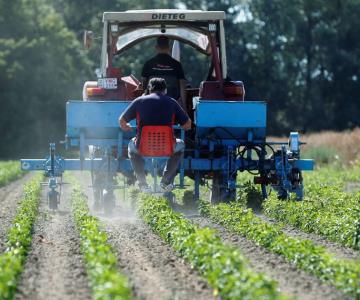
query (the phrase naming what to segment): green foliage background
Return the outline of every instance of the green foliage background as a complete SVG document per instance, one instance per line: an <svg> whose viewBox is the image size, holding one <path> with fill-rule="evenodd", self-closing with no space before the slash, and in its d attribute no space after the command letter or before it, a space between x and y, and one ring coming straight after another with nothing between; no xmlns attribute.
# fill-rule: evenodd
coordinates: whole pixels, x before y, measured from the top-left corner
<svg viewBox="0 0 360 300"><path fill-rule="evenodd" d="M99 64L99 44L88 52L81 47L83 29L91 29L100 37L102 25L101 18L103 11L121 11L129 9L182 8L226 11L228 17L226 21L226 38L230 78L244 81L248 100L268 100L268 130L270 134L287 134L291 129L306 132L327 129L340 130L359 126L360 104L359 70L360 66L360 18L360 0L242 0L200 0L196 1L190 0L131 0L76 1L64 0L0 0L0 158L16 158L22 156L43 155L49 141L62 141L65 130L65 104L67 99L81 99L83 81L95 78L94 70ZM206 76L209 60L188 47L182 47L182 61L185 72L192 85L196 86ZM153 47L150 40L128 51L116 62L125 70L124 74L132 73L139 77L143 62L153 55L153 50L142 51Z"/></svg>

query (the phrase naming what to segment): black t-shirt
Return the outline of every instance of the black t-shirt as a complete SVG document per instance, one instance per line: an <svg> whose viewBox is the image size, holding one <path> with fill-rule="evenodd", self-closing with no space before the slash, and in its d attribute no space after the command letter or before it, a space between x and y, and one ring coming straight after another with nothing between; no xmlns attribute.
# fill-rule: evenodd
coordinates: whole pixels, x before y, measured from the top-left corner
<svg viewBox="0 0 360 300"><path fill-rule="evenodd" d="M139 97L132 102L122 114L120 118L124 118L128 122L136 118L137 122L137 135L136 144L138 147L142 127L148 125L160 126L161 125L167 125L171 126L174 124L184 125L189 119L188 115L184 111L178 103L178 102L166 95L159 93L153 93L149 95Z"/></svg>
<svg viewBox="0 0 360 300"><path fill-rule="evenodd" d="M179 79L185 79L184 72L180 62L174 59L169 55L164 53L160 53L145 63L142 72L142 77L150 79L155 77L159 77L165 79L167 86L167 95L177 100L180 96Z"/></svg>

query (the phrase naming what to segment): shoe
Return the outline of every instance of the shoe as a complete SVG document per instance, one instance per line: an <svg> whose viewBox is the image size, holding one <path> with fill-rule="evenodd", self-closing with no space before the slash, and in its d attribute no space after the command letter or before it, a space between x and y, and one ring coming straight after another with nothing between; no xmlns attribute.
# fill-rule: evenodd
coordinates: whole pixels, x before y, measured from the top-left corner
<svg viewBox="0 0 360 300"><path fill-rule="evenodd" d="M136 179L135 175L131 174L129 175L127 175L126 178L126 183L128 186L133 185L135 184L136 180Z"/></svg>
<svg viewBox="0 0 360 300"><path fill-rule="evenodd" d="M162 193L171 192L174 188L174 186L171 182L170 184L160 183L160 185L158 191L158 192Z"/></svg>
<svg viewBox="0 0 360 300"><path fill-rule="evenodd" d="M140 192L148 194L152 193L152 192L151 188L147 185L142 185L138 188L140 188Z"/></svg>

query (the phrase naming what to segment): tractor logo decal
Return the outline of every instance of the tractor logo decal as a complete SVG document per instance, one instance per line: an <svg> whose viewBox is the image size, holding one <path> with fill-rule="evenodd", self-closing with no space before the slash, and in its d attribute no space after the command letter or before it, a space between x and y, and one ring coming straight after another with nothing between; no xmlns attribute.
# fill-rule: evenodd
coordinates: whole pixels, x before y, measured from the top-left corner
<svg viewBox="0 0 360 300"><path fill-rule="evenodd" d="M185 14L181 14L165 13L154 13L156 14L152 14L152 19L155 20L184 20L185 18Z"/></svg>

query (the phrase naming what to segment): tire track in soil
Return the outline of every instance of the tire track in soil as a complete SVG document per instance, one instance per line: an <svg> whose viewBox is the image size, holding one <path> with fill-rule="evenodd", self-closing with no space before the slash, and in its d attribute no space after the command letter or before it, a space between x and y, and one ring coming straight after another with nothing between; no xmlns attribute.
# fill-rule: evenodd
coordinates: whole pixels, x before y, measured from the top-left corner
<svg viewBox="0 0 360 300"><path fill-rule="evenodd" d="M321 236L314 233L308 233L304 232L297 228L293 227L290 225L284 224L283 230L285 234L295 238L312 240L316 244L323 247L337 258L340 259L360 260L360 252L331 241ZM277 220L269 217L259 212L254 212L258 217L267 222L273 224L280 224Z"/></svg>
<svg viewBox="0 0 360 300"><path fill-rule="evenodd" d="M23 194L23 188L24 184L32 178L33 174L28 173L23 177L4 186L0 188L0 254L6 249L5 244L7 237L7 233L12 224L12 222L16 214L18 206L21 201Z"/></svg>
<svg viewBox="0 0 360 300"><path fill-rule="evenodd" d="M228 231L223 227L214 223L208 219L197 215L197 211L188 218L201 227L208 227L216 230L223 241L228 244L233 245L238 248L248 261L250 266L255 272L264 273L270 278L278 282L278 287L280 291L288 295L297 297L298 299L315 300L323 300L352 299L351 297L340 292L336 288L323 283L317 278L299 269L294 265L286 261L280 256L272 253L260 246L240 235Z"/></svg>
<svg viewBox="0 0 360 300"><path fill-rule="evenodd" d="M172 299L183 300L194 299L205 300L214 299L213 292L205 280L198 275L182 258L175 254L174 250L169 246L146 225L142 221L138 219L134 211L121 204L117 198L116 208L114 210L114 217L106 217L100 214L94 213L104 224L109 237L109 241L118 257L118 263L124 275L128 277L134 296L138 299L157 300L161 299L165 300ZM87 173L83 173L77 176L86 192L89 199L89 208L93 203L93 196L92 191L89 187L90 177Z"/></svg>
<svg viewBox="0 0 360 300"><path fill-rule="evenodd" d="M43 188L38 217L34 227L33 239L23 272L20 277L17 293L14 298L16 300L35 300L63 299L61 300L74 299L80 300L87 299L91 299L91 293L80 249L80 242L71 213L70 196L70 186L64 185L62 188L59 210L54 212L49 210L47 202L47 187Z"/></svg>

